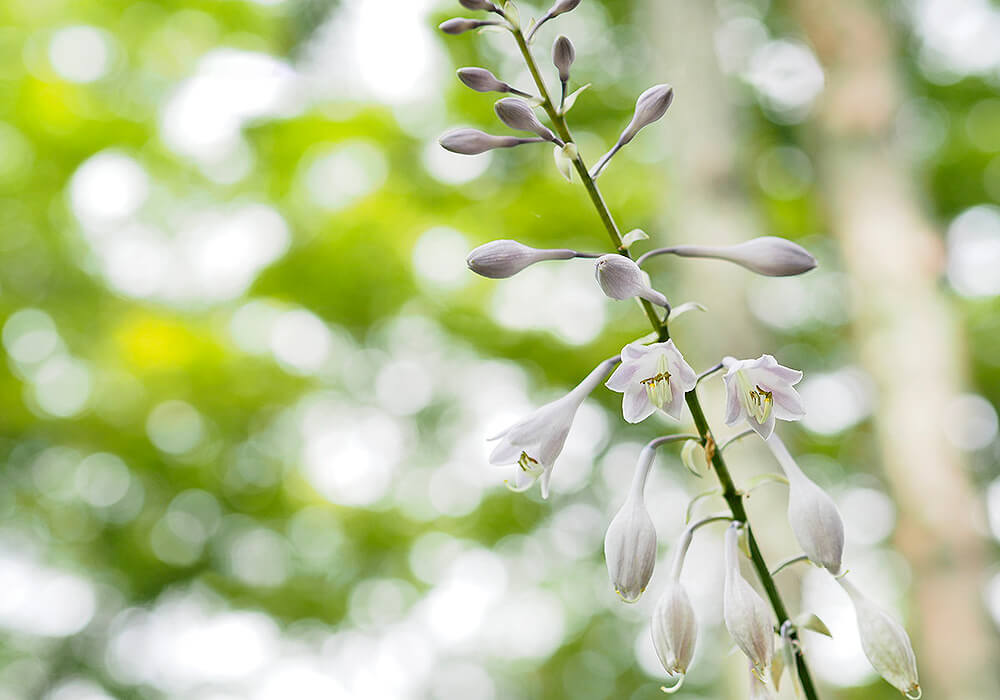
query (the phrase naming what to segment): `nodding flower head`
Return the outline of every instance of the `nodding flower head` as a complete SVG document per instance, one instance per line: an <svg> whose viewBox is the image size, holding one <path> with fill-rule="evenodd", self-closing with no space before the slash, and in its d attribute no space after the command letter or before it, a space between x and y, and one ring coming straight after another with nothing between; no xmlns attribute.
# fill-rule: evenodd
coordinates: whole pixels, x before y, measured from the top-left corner
<svg viewBox="0 0 1000 700"><path fill-rule="evenodd" d="M677 580L670 580L660 597L654 610L651 622L651 632L654 648L667 674L684 676L687 672L695 650L697 639L697 624L694 611L687 594L682 585Z"/></svg>
<svg viewBox="0 0 1000 700"><path fill-rule="evenodd" d="M575 257L575 251L567 249L538 249L527 246L513 240L506 239L489 242L478 247L469 253L467 260L468 267L474 272L484 277L496 279L509 278L534 263L545 260L563 260Z"/></svg>
<svg viewBox="0 0 1000 700"><path fill-rule="evenodd" d="M438 28L446 34L456 35L485 26L493 26L500 23L492 20L477 20L465 18L453 18L441 23Z"/></svg>
<svg viewBox="0 0 1000 700"><path fill-rule="evenodd" d="M779 365L773 356L765 354L756 359L740 360L730 357L724 358L723 363L728 370L724 377L727 395L726 425L733 425L744 420L765 439L773 432L776 419L791 421L801 420L805 413L801 400L793 385L801 380L802 372Z"/></svg>
<svg viewBox="0 0 1000 700"><path fill-rule="evenodd" d="M669 306L665 296L651 287L645 274L630 258L617 254L607 254L597 259L595 266L595 276L604 293L609 297L618 300L639 297L663 307Z"/></svg>
<svg viewBox="0 0 1000 700"><path fill-rule="evenodd" d="M733 523L726 532L725 541L724 616L725 625L736 644L748 658L757 676L764 679L774 653L774 618L768 605L743 577L739 569L738 539L740 532L740 523Z"/></svg>
<svg viewBox="0 0 1000 700"><path fill-rule="evenodd" d="M644 502L645 483L655 455L654 449L644 449L639 456L628 496L609 526L605 540L605 556L610 579L616 592L627 603L635 603L645 590L651 578L655 564L657 542L655 529Z"/></svg>
<svg viewBox="0 0 1000 700"><path fill-rule="evenodd" d="M694 388L697 378L694 370L690 367L672 341L645 345L635 342L624 347L621 354L622 363L608 379L606 386L613 391L623 393L622 410L624 419L630 423L639 423L659 409L678 421L683 407L685 393Z"/></svg>

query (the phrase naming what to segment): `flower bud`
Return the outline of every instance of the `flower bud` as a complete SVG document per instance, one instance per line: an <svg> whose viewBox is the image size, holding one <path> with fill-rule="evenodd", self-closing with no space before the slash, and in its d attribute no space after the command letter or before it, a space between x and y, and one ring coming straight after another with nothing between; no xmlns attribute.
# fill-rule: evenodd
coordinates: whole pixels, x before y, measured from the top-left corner
<svg viewBox="0 0 1000 700"><path fill-rule="evenodd" d="M908 697L915 698L919 697L921 692L918 679L915 655L910 641L904 629L893 617L870 601L845 578L839 578L839 582L850 597L855 610L858 627L863 649L871 664L881 677Z"/></svg>
<svg viewBox="0 0 1000 700"><path fill-rule="evenodd" d="M766 441L782 468L789 481L788 520L797 541L811 561L822 566L835 575L840 574L845 537L843 521L836 505L828 494L804 474L776 433L772 433Z"/></svg>
<svg viewBox="0 0 1000 700"><path fill-rule="evenodd" d="M440 145L447 150L456 153L467 155L476 155L492 149L501 148L507 148L526 143L540 142L542 139L532 138L523 138L508 136L491 135L476 129L468 128L460 128L445 133L439 139Z"/></svg>
<svg viewBox="0 0 1000 700"><path fill-rule="evenodd" d="M495 11L498 9L495 4L487 0L459 0L460 4L467 9L474 10Z"/></svg>
<svg viewBox="0 0 1000 700"><path fill-rule="evenodd" d="M543 260L562 260L574 258L576 254L572 249L538 249L527 246L513 240L504 239L489 242L478 247L469 253L466 261L469 268L474 272L484 277L496 279L508 278L516 274L528 266Z"/></svg>
<svg viewBox="0 0 1000 700"><path fill-rule="evenodd" d="M742 576L739 569L738 553L739 523L733 523L726 532L725 541L724 622L731 636L737 645L749 659L757 676L763 678L774 652L774 618L767 604Z"/></svg>
<svg viewBox="0 0 1000 700"><path fill-rule="evenodd" d="M476 67L465 67L457 71L458 78L468 87L478 92L499 92L503 93L510 92L510 86L506 83L498 79L487 69Z"/></svg>
<svg viewBox="0 0 1000 700"><path fill-rule="evenodd" d="M576 8L582 0L558 0L550 9L546 14L549 18L554 17L570 11Z"/></svg>
<svg viewBox="0 0 1000 700"><path fill-rule="evenodd" d="M499 100L495 105L495 111L498 117L508 126L517 130L534 132L544 140L556 142L557 140L553 133L540 122L531 107L521 99L509 97Z"/></svg>
<svg viewBox="0 0 1000 700"><path fill-rule="evenodd" d="M742 266L758 274L769 276L789 276L802 274L816 268L816 260L809 252L797 244L779 237L765 236L752 239L733 246L714 247L690 245L682 245L671 248L670 252L683 257L697 257L722 259Z"/></svg>
<svg viewBox="0 0 1000 700"><path fill-rule="evenodd" d="M446 34L456 35L485 26L491 26L499 24L492 20L477 20L465 18L452 18L440 24L438 28Z"/></svg>
<svg viewBox="0 0 1000 700"><path fill-rule="evenodd" d="M683 676L687 671L693 656L697 639L697 625L693 608L683 586L675 580L671 580L656 604L651 621L651 634L655 650L665 670L671 675L679 674Z"/></svg>
<svg viewBox="0 0 1000 700"><path fill-rule="evenodd" d="M661 84L649 88L638 97L634 114L632 119L619 138L619 144L624 145L630 142L639 131L646 126L660 119L665 113L672 102L674 94L673 88L668 84Z"/></svg>
<svg viewBox="0 0 1000 700"><path fill-rule="evenodd" d="M605 537L605 554L609 575L616 592L627 603L635 603L645 590L652 576L656 554L656 535L654 526L644 503L641 490L637 494L634 489L610 524Z"/></svg>
<svg viewBox="0 0 1000 700"><path fill-rule="evenodd" d="M553 62L559 73L560 80L564 83L568 82L570 77L570 69L575 59L575 49L568 37L561 35L555 40L553 47Z"/></svg>
<svg viewBox="0 0 1000 700"><path fill-rule="evenodd" d="M597 281L606 295L613 299L622 300L634 297L640 297L660 306L667 307L668 303L664 295L650 287L644 272L630 259L620 254L607 254L597 259L595 267L595 273Z"/></svg>

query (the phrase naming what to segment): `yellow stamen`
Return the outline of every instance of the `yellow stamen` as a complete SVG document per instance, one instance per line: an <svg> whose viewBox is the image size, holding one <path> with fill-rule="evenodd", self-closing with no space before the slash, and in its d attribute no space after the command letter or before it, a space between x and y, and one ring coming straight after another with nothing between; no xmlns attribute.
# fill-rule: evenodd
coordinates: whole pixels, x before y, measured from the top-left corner
<svg viewBox="0 0 1000 700"><path fill-rule="evenodd" d="M656 408L661 409L667 404L672 401L672 391L669 381L672 375L668 370L668 363L665 355L660 355L658 361L657 374L639 381L645 386L649 400Z"/></svg>

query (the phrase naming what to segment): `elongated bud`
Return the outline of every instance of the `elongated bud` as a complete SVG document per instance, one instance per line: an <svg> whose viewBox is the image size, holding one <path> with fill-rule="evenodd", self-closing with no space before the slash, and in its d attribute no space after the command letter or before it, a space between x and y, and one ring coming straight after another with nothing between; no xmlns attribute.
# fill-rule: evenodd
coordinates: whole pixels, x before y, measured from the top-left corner
<svg viewBox="0 0 1000 700"><path fill-rule="evenodd" d="M456 35L485 26L494 26L500 23L493 20L477 20L465 18L452 18L440 24L439 29L447 34Z"/></svg>
<svg viewBox="0 0 1000 700"><path fill-rule="evenodd" d="M645 590L652 575L655 564L656 550L656 535L654 526L645 505L643 494L647 477L656 451L644 448L639 457L628 496L609 526L605 540L605 556L610 579L616 592L627 603L635 603Z"/></svg>
<svg viewBox="0 0 1000 700"><path fill-rule="evenodd" d="M909 698L919 698L921 693L917 671L915 655L910 641L903 627L891 616L869 600L848 581L843 577L838 580L851 599L854 608L863 649L870 662L879 675Z"/></svg>
<svg viewBox="0 0 1000 700"><path fill-rule="evenodd" d="M738 553L739 523L733 523L726 532L725 543L724 622L731 636L737 645L749 659L757 676L763 678L774 654L774 619L768 605L743 577L739 569Z"/></svg>
<svg viewBox="0 0 1000 700"><path fill-rule="evenodd" d="M835 576L841 572L845 535L842 518L836 505L830 496L804 474L790 454L777 433L773 433L765 440L789 480L788 521L797 541L811 561L822 566Z"/></svg>
<svg viewBox="0 0 1000 700"><path fill-rule="evenodd" d="M574 258L577 252L569 249L538 249L527 246L513 240L505 239L488 242L478 247L469 253L467 260L468 267L474 272L484 277L496 279L509 278L530 265L543 260L562 260Z"/></svg>
<svg viewBox="0 0 1000 700"><path fill-rule="evenodd" d="M447 150L456 153L467 155L476 155L492 149L513 147L525 143L537 143L543 140L539 138L524 138L508 136L491 135L476 129L468 128L460 128L445 133L439 139L440 145Z"/></svg>
<svg viewBox="0 0 1000 700"><path fill-rule="evenodd" d="M497 11L497 6L487 0L459 0L460 4L467 9L472 10Z"/></svg>
<svg viewBox="0 0 1000 700"><path fill-rule="evenodd" d="M715 258L729 261L764 276L790 276L802 274L815 268L817 264L816 260L807 250L795 243L779 237L766 236L757 238L732 246L714 247L690 245L677 246L671 249L674 254L685 257Z"/></svg>
<svg viewBox="0 0 1000 700"><path fill-rule="evenodd" d="M570 11L576 8L580 4L582 0L559 0L545 13L550 17L554 17Z"/></svg>
<svg viewBox="0 0 1000 700"><path fill-rule="evenodd" d="M660 306L668 307L669 305L664 295L650 287L642 270L630 259L624 256L616 254L607 254L597 259L595 267L595 273L598 282L605 294L613 299L622 300L634 297L640 297Z"/></svg>
<svg viewBox="0 0 1000 700"><path fill-rule="evenodd" d="M553 62L559 73L560 80L564 83L568 82L570 77L570 69L575 59L575 49L568 37L561 35L555 40L553 47Z"/></svg>
<svg viewBox="0 0 1000 700"><path fill-rule="evenodd" d="M513 97L500 99L495 105L495 111L498 117L508 126L517 130L534 132L542 139L563 144L554 135L554 134L539 121L532 108L523 100Z"/></svg>
<svg viewBox="0 0 1000 700"><path fill-rule="evenodd" d="M634 114L632 119L620 136L619 143L624 145L630 142L641 129L658 120L664 115L672 102L674 95L673 87L668 84L654 85L645 91L638 97Z"/></svg>
<svg viewBox="0 0 1000 700"><path fill-rule="evenodd" d="M654 610L651 622L651 634L655 650L667 674L684 676L687 672L695 650L697 638L697 624L694 611L687 594L682 585L675 580L671 580L660 597Z"/></svg>
<svg viewBox="0 0 1000 700"><path fill-rule="evenodd" d="M526 94L514 88L507 83L500 80L491 72L487 69L476 67L466 67L458 70L457 74L460 80L468 87L478 92L487 92L514 93L524 95Z"/></svg>

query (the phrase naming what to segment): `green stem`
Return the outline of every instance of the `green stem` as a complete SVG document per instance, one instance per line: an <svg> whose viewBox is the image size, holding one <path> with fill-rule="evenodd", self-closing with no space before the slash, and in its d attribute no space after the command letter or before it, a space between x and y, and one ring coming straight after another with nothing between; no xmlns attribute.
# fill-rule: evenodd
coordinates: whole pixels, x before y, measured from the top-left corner
<svg viewBox="0 0 1000 700"><path fill-rule="evenodd" d="M720 449L715 449L711 460L717 477L723 490L723 495L735 520L745 523L752 562L780 625L790 618L751 529L740 492L736 488ZM528 45L520 29L515 29L512 33L539 92L542 102L540 106L544 109L560 138L567 143L572 143L573 139L564 117L555 106ZM629 251L623 247L621 233L595 181L591 177L580 154L572 162L617 252L630 258ZM692 389L685 397L699 434L706 445L713 438L696 392ZM799 651L796 655L797 670L805 696L809 700L819 700L803 655ZM652 304L645 300L639 300L660 342L666 341L669 337L666 319L660 319ZM792 631L792 638L796 637L798 632Z"/></svg>

